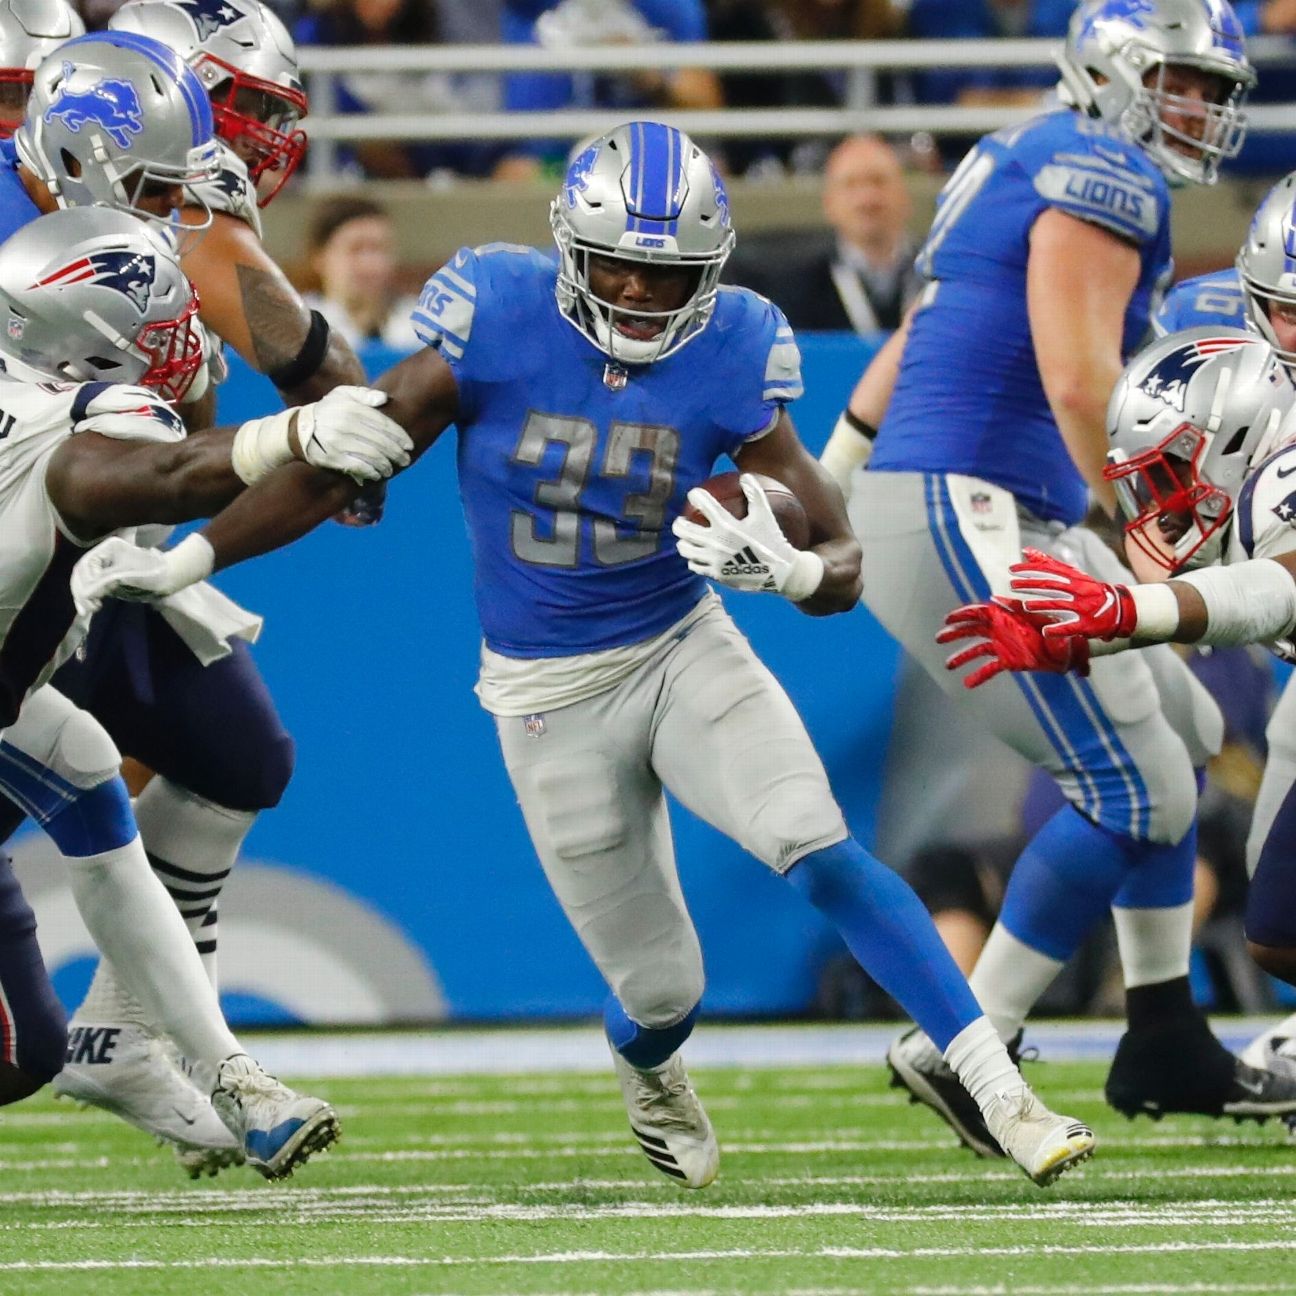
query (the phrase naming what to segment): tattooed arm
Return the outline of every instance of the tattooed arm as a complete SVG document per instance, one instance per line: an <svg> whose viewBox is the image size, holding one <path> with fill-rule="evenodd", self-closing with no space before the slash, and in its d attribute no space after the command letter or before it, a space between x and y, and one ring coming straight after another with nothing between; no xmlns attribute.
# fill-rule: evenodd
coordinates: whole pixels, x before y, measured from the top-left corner
<svg viewBox="0 0 1296 1296"><path fill-rule="evenodd" d="M252 367L269 374L296 359L311 329L311 314L294 287L265 250L255 232L239 218L218 211L209 230L183 257L182 266L199 293L201 318ZM349 343L333 332L319 369L299 384L281 391L289 406L314 401L338 385L364 383L364 372Z"/></svg>

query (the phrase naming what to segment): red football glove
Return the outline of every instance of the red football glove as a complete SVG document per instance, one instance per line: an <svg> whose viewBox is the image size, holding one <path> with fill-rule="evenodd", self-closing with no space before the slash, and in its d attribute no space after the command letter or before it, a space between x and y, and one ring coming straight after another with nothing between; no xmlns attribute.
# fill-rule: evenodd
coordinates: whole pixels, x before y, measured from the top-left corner
<svg viewBox="0 0 1296 1296"><path fill-rule="evenodd" d="M1104 582L1046 553L1026 548L1023 561L1011 566L1011 588L1026 613L1041 626L1044 636L1050 639L1076 636L1108 641L1133 635L1137 622L1137 609L1129 589L1124 585Z"/></svg>
<svg viewBox="0 0 1296 1296"><path fill-rule="evenodd" d="M937 643L946 644L973 637L978 641L947 658L946 669L954 671L981 658L989 659L965 677L963 683L969 689L976 688L1004 671L1035 671L1061 674L1072 670L1084 676L1089 674L1089 647L1087 639L1082 637L1045 638L1040 626L1018 607L1006 601L966 605L950 612L936 638Z"/></svg>

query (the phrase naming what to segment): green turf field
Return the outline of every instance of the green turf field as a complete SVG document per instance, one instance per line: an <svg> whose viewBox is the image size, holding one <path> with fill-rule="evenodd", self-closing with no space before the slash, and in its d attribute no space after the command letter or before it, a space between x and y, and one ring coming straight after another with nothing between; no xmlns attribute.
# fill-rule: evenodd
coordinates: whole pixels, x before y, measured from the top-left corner
<svg viewBox="0 0 1296 1296"><path fill-rule="evenodd" d="M1100 1137L1098 1157L1045 1191L1003 1164L982 1162L954 1146L934 1117L887 1088L882 1067L699 1071L693 1076L721 1137L722 1177L705 1193L682 1192L650 1168L631 1142L613 1077L584 1074L301 1082L337 1104L345 1125L342 1143L283 1185L268 1185L244 1169L196 1184L180 1177L167 1152L111 1118L40 1099L0 1113L0 1295L85 1293L368 1295L372 1293L922 1293L934 1295L1296 1292L1296 1153L1281 1127L1182 1118L1130 1124L1101 1105L1096 1064L1038 1064L1030 1074L1053 1107L1091 1120Z"/></svg>

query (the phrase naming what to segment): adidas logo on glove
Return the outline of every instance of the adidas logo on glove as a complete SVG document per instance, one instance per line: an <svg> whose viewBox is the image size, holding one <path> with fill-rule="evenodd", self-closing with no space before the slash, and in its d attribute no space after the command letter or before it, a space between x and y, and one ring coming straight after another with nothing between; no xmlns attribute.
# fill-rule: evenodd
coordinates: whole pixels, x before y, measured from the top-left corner
<svg viewBox="0 0 1296 1296"><path fill-rule="evenodd" d="M721 569L721 577L744 575L764 576L768 578L769 587L772 587L772 578L769 565L758 558L750 547L745 547L727 559Z"/></svg>

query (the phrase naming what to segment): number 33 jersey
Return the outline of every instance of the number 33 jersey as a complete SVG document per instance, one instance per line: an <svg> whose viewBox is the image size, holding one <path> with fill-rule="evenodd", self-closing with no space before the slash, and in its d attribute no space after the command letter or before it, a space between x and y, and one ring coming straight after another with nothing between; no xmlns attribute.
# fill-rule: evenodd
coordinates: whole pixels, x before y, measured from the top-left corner
<svg viewBox="0 0 1296 1296"><path fill-rule="evenodd" d="M184 429L178 415L154 392L138 387L98 382L79 384L17 382L0 378L0 727L13 722L28 691L46 680L77 644L83 627L72 633L74 612L69 583L72 567L88 545L69 536L47 495L45 477L50 457L73 433L92 432L115 438L170 442L183 439Z"/></svg>
<svg viewBox="0 0 1296 1296"><path fill-rule="evenodd" d="M448 361L459 389L457 472L474 558L476 603L488 648L507 657L535 658L570 656L633 644L658 634L685 616L707 589L678 556L670 528L689 490L710 476L716 461L772 428L782 405L802 393L799 356L790 327L776 306L746 289L721 288L711 322L679 352L647 365L617 367L560 314L555 297L556 261L534 250L504 244L459 251L426 285L412 319L420 339Z"/></svg>
<svg viewBox="0 0 1296 1296"><path fill-rule="evenodd" d="M918 266L930 283L913 318L899 377L870 464L870 469L967 474L1006 488L1040 518L1074 524L1085 515L1087 489L1061 440L1041 384L1027 312L1027 265L1033 224L1052 208L1099 227L1138 249L1139 276L1123 320L1122 355L1130 355L1147 331L1154 298L1170 276L1169 198L1165 180L1143 152L1103 124L1063 108L986 137L966 157L943 190Z"/></svg>

